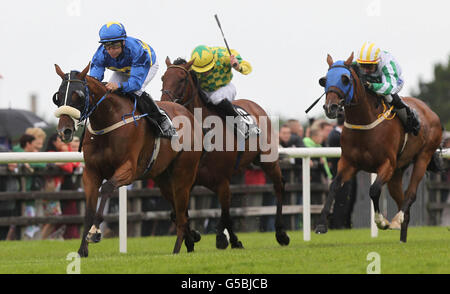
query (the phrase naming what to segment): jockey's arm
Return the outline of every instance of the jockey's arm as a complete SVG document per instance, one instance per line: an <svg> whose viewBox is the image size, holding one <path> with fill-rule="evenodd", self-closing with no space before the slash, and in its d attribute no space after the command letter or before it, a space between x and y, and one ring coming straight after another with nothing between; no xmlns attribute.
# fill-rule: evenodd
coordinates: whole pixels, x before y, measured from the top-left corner
<svg viewBox="0 0 450 294"><path fill-rule="evenodd" d="M130 72L130 76L127 81L119 83L118 87L127 93L137 91L141 89L147 75L150 68L149 66L139 65L134 65L136 66L132 66Z"/></svg>
<svg viewBox="0 0 450 294"><path fill-rule="evenodd" d="M251 73L252 69L252 68L249 62L244 60L243 60L239 53L235 50L231 49L231 51L232 55L236 58L238 62L240 67L237 69L239 72L245 75ZM231 59L230 62L232 61Z"/></svg>
<svg viewBox="0 0 450 294"><path fill-rule="evenodd" d="M382 72L381 79L381 83L372 83L371 89L377 93L384 95L388 95L399 92L402 86L395 64L391 62L382 66L381 71Z"/></svg>
<svg viewBox="0 0 450 294"><path fill-rule="evenodd" d="M89 75L95 78L100 81L103 81L104 77L105 68L104 63L104 58L103 54L102 49L100 46L99 48L93 57L90 66L90 73Z"/></svg>

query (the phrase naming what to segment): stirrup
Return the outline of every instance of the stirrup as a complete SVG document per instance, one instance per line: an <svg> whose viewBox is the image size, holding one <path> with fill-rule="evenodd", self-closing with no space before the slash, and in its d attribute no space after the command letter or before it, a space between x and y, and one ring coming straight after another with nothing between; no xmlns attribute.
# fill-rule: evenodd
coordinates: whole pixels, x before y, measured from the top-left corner
<svg viewBox="0 0 450 294"><path fill-rule="evenodd" d="M174 137L178 137L178 134L176 130L167 115L164 114L161 120L158 121L158 126L160 130L161 135L170 139L170 138Z"/></svg>

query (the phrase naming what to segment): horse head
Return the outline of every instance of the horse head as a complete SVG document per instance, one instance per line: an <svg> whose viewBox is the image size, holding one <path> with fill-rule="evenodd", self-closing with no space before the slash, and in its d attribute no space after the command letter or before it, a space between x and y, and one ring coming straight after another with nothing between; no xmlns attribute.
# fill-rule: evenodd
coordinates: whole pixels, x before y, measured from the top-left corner
<svg viewBox="0 0 450 294"><path fill-rule="evenodd" d="M61 77L62 81L58 91L53 96L53 102L59 108L55 111L55 115L59 120L57 130L58 134L63 142L68 142L72 141L74 132L76 131L78 121L83 119L89 107L90 102L89 91L87 85L86 76L90 66L89 64L82 72L75 71L65 74L58 65L55 64L56 73Z"/></svg>
<svg viewBox="0 0 450 294"><path fill-rule="evenodd" d="M189 80L192 76L190 73L190 69L194 61L187 62L183 59L179 58L172 64L168 56L166 59L167 70L162 77L162 92L161 101L169 101L177 103L182 105L187 106L192 100L193 95L189 95L192 90L189 86Z"/></svg>
<svg viewBox="0 0 450 294"><path fill-rule="evenodd" d="M331 119L335 119L340 111L342 111L344 106L350 104L355 94L355 83L351 68L350 67L353 60L353 52L346 61L339 61L333 62L332 58L328 53L327 61L329 68L326 76L319 79L319 84L325 88L326 96L326 100L323 107L325 111L326 116Z"/></svg>

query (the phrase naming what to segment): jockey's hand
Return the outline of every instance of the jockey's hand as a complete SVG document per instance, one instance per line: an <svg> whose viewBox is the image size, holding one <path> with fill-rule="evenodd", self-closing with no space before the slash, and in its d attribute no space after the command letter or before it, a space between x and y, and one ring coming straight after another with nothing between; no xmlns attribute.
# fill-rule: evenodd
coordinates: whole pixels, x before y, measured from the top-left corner
<svg viewBox="0 0 450 294"><path fill-rule="evenodd" d="M365 87L366 88L370 90L371 88L372 90L372 83L371 83L367 81L366 81L364 85Z"/></svg>
<svg viewBox="0 0 450 294"><path fill-rule="evenodd" d="M106 84L107 91L108 90L112 92L116 91L119 87L117 83L113 82L110 82Z"/></svg>
<svg viewBox="0 0 450 294"><path fill-rule="evenodd" d="M238 71L240 70L240 66L239 62L235 56L233 55L230 56L230 61L231 65L234 69Z"/></svg>

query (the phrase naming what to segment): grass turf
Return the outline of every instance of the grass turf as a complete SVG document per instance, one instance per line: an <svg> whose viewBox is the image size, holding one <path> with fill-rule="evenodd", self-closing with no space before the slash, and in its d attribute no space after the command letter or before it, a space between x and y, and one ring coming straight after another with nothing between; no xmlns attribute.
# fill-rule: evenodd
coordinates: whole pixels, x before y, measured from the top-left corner
<svg viewBox="0 0 450 294"><path fill-rule="evenodd" d="M333 230L324 235L313 235L310 242L303 242L302 230L288 232L291 239L289 246L282 247L276 242L274 233L239 233L238 236L246 249L236 249L216 250L215 245L215 235L202 235L202 240L196 244L194 253L187 253L183 244L181 254L175 255L171 254L175 240L174 236L156 237L128 238L128 254L119 253L119 239L105 239L97 244L89 244L89 257L81 259L79 271L83 274L306 274L365 274L368 266L373 260L367 260L368 253L375 252L380 255L381 274L450 274L450 230L445 227L411 227L408 231L408 240L406 244L399 242L399 231L379 231L378 238L371 238L369 229ZM80 240L58 241L6 241L0 242L0 273L17 274L65 274L67 267L73 260L66 260L68 253L78 251Z"/></svg>

